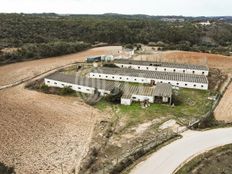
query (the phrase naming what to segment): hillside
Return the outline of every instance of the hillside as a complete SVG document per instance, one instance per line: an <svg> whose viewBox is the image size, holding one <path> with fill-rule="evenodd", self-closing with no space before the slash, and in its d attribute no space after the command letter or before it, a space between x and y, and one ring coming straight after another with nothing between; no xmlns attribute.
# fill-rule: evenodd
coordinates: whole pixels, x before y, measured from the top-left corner
<svg viewBox="0 0 232 174"><path fill-rule="evenodd" d="M140 43L147 44L152 43L163 48L165 50L169 49L174 50L196 51L218 53L227 55L231 52L232 38L232 25L228 23L229 17L217 18L208 18L212 21L212 25L206 26L200 25L196 22L208 19L203 17L193 18L177 17L173 16L169 17L156 17L141 15L120 15L116 14L94 15L68 15L46 14L0 14L0 20L1 24L0 31L0 64L5 64L33 58L40 58L49 57L77 52L88 48L97 43L106 43L111 45ZM181 19L185 21L163 21L164 18ZM13 51L9 51L9 48L13 49Z"/></svg>

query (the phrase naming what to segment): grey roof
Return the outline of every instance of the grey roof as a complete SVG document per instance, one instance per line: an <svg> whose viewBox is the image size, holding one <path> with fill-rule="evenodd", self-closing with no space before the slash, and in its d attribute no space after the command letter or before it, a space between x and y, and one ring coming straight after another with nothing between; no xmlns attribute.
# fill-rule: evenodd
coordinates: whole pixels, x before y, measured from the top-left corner
<svg viewBox="0 0 232 174"><path fill-rule="evenodd" d="M171 97L172 95L172 86L170 84L164 83L158 83L155 88L155 92L154 96Z"/></svg>
<svg viewBox="0 0 232 174"><path fill-rule="evenodd" d="M58 81L66 83L74 84L82 86L87 86L92 88L103 89L108 91L112 91L116 85L115 84L114 82L110 81L95 79L88 78L84 77L80 77L80 76L74 74L70 75L69 75L62 73L54 73L54 74L47 76L46 79L49 79Z"/></svg>
<svg viewBox="0 0 232 174"><path fill-rule="evenodd" d="M139 86L131 85L129 86L125 85L121 86L122 91L124 92L122 98L126 99L130 99L132 96L133 95L151 96L164 97L171 97L172 95L172 86L169 84L159 83L154 87L150 87L141 85Z"/></svg>
<svg viewBox="0 0 232 174"><path fill-rule="evenodd" d="M200 70L208 71L209 70L207 66L200 65L186 64L181 64L165 62L161 62L145 61L134 60L124 59L117 59L113 62L120 64L126 64L139 65L148 66L165 67L176 68L183 69Z"/></svg>
<svg viewBox="0 0 232 174"><path fill-rule="evenodd" d="M95 73L107 74L116 75L127 76L136 77L140 77L152 79L168 80L173 81L179 81L188 82L199 83L208 84L208 82L207 77L203 75L187 74L178 73L166 72L153 71L139 70L123 68L110 68L104 67L102 68L98 68L93 70L92 72Z"/></svg>
<svg viewBox="0 0 232 174"><path fill-rule="evenodd" d="M154 96L155 92L155 88L139 85L141 86L129 85L123 85L120 87L123 92L123 94L122 98L130 99L132 96L133 95L151 96Z"/></svg>

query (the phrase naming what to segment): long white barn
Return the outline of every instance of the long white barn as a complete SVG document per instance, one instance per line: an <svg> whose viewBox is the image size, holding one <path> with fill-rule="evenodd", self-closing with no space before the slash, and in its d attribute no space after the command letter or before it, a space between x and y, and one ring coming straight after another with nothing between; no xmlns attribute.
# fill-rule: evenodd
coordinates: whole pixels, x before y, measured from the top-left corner
<svg viewBox="0 0 232 174"><path fill-rule="evenodd" d="M129 82L137 83L150 84L154 85L158 83L167 83L172 85L173 86L188 88L207 90L208 88L208 80L206 76L202 75L185 74L179 73L164 72L152 71L138 70L123 68L110 68L102 67L104 68L99 68L95 69L91 72L90 73L90 78L118 81Z"/></svg>
<svg viewBox="0 0 232 174"><path fill-rule="evenodd" d="M46 85L50 86L51 87L57 87L59 88L70 87L74 90L78 92L90 94L94 94L96 91L100 92L100 96L105 96L111 94L112 94L113 89L118 88L119 88L123 91L123 95L121 98L121 104L128 105L132 105L130 104L134 101L147 101L150 103L154 103L157 98L161 98L162 102L166 103L170 102L171 104L172 94L172 89L171 85L166 84L165 86L150 87L142 86L129 86L111 81L107 81L103 80L87 78L74 75L69 75L62 73L54 73L44 79Z"/></svg>
<svg viewBox="0 0 232 174"><path fill-rule="evenodd" d="M143 61L134 60L124 59L118 59L114 61L115 65L121 68L128 68L140 70L155 71L168 72L179 73L190 74L203 75L208 76L209 72L209 71L208 67L201 65L183 64L171 63L165 62L161 62Z"/></svg>

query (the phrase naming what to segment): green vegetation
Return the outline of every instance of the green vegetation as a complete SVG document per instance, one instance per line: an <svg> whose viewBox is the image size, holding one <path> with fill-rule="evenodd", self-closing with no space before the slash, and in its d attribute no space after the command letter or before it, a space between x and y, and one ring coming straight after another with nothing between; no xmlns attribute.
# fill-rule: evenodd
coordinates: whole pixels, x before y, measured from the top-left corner
<svg viewBox="0 0 232 174"><path fill-rule="evenodd" d="M209 26L203 26L197 25L195 20L187 17L185 22L165 22L160 20L159 18L143 16L105 15L70 15L64 16L53 14L0 14L0 21L1 25L0 30L0 54L0 63L3 64L35 58L40 58L61 55L76 52L90 47L91 44L95 45L99 43L106 43L111 45L118 44L122 44L131 49L136 43L141 43L146 44L151 43L155 46L160 46L164 49L171 49L190 50L207 52L228 54L232 49L232 25L226 22L222 22L216 18L214 24ZM5 48L17 48L17 50L8 52L1 50Z"/></svg>
<svg viewBox="0 0 232 174"><path fill-rule="evenodd" d="M220 174L218 173L225 174L231 174L232 168L231 159L232 161L232 144L231 144L218 148L217 148L206 153L198 156L189 162L178 171L177 172L176 174L190 174L188 173L195 174Z"/></svg>
<svg viewBox="0 0 232 174"><path fill-rule="evenodd" d="M5 165L5 164L0 162L0 174L13 174L17 173L15 172L13 167L9 167Z"/></svg>
<svg viewBox="0 0 232 174"><path fill-rule="evenodd" d="M200 118L209 111L212 105L212 101L207 99L211 92L208 91L188 89L181 89L175 92L174 99L175 107L165 104L153 104L152 103L150 107L143 109L139 103L132 103L132 106L120 105L121 104L116 105L117 109L117 114L121 116L121 117L125 117L127 121L127 125L130 126L134 125L158 118L164 117L166 119L174 119L183 124L187 125L190 120L191 122L193 118ZM109 107L115 107L115 105L107 102L104 100L99 102L96 106L98 109L103 110Z"/></svg>

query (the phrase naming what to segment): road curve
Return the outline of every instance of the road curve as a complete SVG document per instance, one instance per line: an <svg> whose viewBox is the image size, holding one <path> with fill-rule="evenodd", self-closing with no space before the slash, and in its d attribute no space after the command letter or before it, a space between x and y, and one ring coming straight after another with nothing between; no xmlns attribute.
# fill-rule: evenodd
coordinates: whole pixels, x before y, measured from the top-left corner
<svg viewBox="0 0 232 174"><path fill-rule="evenodd" d="M177 168L187 161L200 154L208 150L224 145L232 143L232 128L221 128L202 132L194 131L187 131L182 134L183 138L173 142L170 144L162 148L158 151L153 154L146 160L137 165L129 174L170 174L174 173Z"/></svg>

